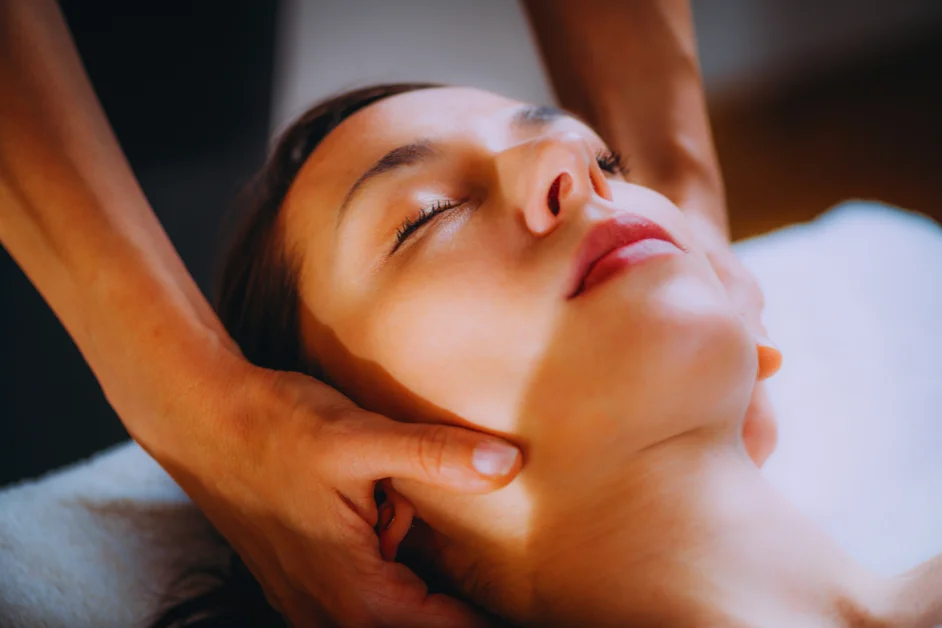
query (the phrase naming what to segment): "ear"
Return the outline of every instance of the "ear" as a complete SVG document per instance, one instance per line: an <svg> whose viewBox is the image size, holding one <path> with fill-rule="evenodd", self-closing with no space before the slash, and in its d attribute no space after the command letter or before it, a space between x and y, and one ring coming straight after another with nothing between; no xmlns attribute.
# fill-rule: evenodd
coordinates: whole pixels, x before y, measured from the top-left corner
<svg viewBox="0 0 942 628"><path fill-rule="evenodd" d="M380 482L384 496L384 500L379 506L379 513L376 531L380 542L380 553L384 560L394 562L400 545L411 529L415 512L414 508L407 499L395 491L390 481L384 480Z"/></svg>
<svg viewBox="0 0 942 628"><path fill-rule="evenodd" d="M758 369L757 378L760 382L774 375L780 370L782 363L782 354L776 345L766 337L760 335L756 337L756 342L758 357Z"/></svg>

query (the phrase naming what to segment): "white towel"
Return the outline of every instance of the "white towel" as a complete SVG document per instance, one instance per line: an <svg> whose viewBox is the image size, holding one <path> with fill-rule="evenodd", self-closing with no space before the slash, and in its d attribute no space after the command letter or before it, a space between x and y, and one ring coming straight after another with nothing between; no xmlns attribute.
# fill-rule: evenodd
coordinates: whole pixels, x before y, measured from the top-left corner
<svg viewBox="0 0 942 628"><path fill-rule="evenodd" d="M874 204L853 203L832 211L813 223L793 227L740 244L737 249L766 290L768 327L785 354L784 369L770 382L772 398L780 413L781 433L779 448L767 464L766 475L861 562L885 574L902 570L942 550L942 370L937 362L942 354L942 230L926 218ZM128 443L45 477L0 491L0 626L124 627L143 625L156 613L166 587L188 567L219 559L208 524L164 472L136 445Z"/></svg>

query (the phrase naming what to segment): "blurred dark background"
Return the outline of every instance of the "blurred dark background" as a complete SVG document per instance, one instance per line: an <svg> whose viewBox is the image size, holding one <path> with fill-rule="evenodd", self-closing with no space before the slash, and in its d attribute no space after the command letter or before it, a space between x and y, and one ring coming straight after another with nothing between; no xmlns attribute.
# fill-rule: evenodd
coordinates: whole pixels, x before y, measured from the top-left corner
<svg viewBox="0 0 942 628"><path fill-rule="evenodd" d="M263 159L270 133L315 98L360 81L419 79L477 85L530 101L551 99L537 57L525 36L522 14L509 0L469 2L392 2L364 0L200 1L65 0L61 3L85 64L109 118L154 209L200 287L209 294L225 218L236 193ZM931 0L694 0L693 4L716 141L726 180L733 233L737 239L810 218L846 198L872 198L942 217L942 3ZM0 485L72 462L128 437L77 350L43 301L4 251L0 253ZM449 37L448 32L476 34L471 38ZM402 53L388 51L397 41Z"/></svg>
<svg viewBox="0 0 942 628"><path fill-rule="evenodd" d="M205 294L211 291L221 223L237 192L260 164L267 146L274 51L276 2L249 0L220 2L64 0L60 3L93 84L144 191L181 256ZM0 408L0 484L31 476L83 457L128 437L77 349L45 303L5 251L0 249Z"/></svg>

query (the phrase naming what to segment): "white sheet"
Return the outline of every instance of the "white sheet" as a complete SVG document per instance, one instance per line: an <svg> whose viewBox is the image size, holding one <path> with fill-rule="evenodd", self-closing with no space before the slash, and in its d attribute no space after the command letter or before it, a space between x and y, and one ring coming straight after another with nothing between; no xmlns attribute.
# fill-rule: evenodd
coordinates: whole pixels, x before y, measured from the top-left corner
<svg viewBox="0 0 942 628"><path fill-rule="evenodd" d="M738 251L763 285L767 301L766 323L784 355L783 370L770 381L770 393L780 416L780 446L767 463L766 476L866 566L890 576L942 551L942 267L942 230L930 219L872 204L855 203L843 206L810 225L794 227L744 244Z"/></svg>
<svg viewBox="0 0 942 628"><path fill-rule="evenodd" d="M883 573L895 573L942 550L942 369L937 362L942 354L942 230L928 219L871 204L853 204L834 210L814 223L791 228L739 245L740 253L759 278L767 295L767 325L786 356L783 371L769 383L781 420L780 446L768 463L766 476L866 565ZM127 444L47 477L0 491L0 626L45 626L92 627L141 625L154 611L167 584L188 565L213 560L208 525L163 471L134 444Z"/></svg>

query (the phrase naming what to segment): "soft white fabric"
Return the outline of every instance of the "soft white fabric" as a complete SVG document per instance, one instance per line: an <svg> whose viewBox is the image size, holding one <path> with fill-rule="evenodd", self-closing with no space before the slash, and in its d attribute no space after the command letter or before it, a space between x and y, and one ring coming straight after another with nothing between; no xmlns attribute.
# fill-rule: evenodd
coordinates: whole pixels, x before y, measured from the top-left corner
<svg viewBox="0 0 942 628"><path fill-rule="evenodd" d="M155 609L163 607L163 593L189 566L215 560L219 547L212 543L212 529L179 488L147 454L132 442L115 447L90 459L32 482L5 489L0 495L0 627L57 627L81 628L146 626Z"/></svg>
<svg viewBox="0 0 942 628"><path fill-rule="evenodd" d="M942 230L925 218L876 205L858 203L837 208L813 223L792 227L739 245L739 252L759 278L767 295L767 325L786 356L783 371L770 382L773 400L780 413L781 444L767 465L767 476L858 559L885 574L904 569L942 550L942 370L937 363L942 351ZM188 566L217 559L208 525L164 472L135 444L125 444L60 472L0 492L0 626L126 627L144 624L159 603L163 589Z"/></svg>
<svg viewBox="0 0 942 628"><path fill-rule="evenodd" d="M806 225L793 227L743 244L738 251L763 286L767 300L766 324L784 354L783 370L768 383L780 420L780 445L765 467L766 476L864 565L886 575L898 573L942 551L942 275L942 229L930 219L872 203L849 203Z"/></svg>

